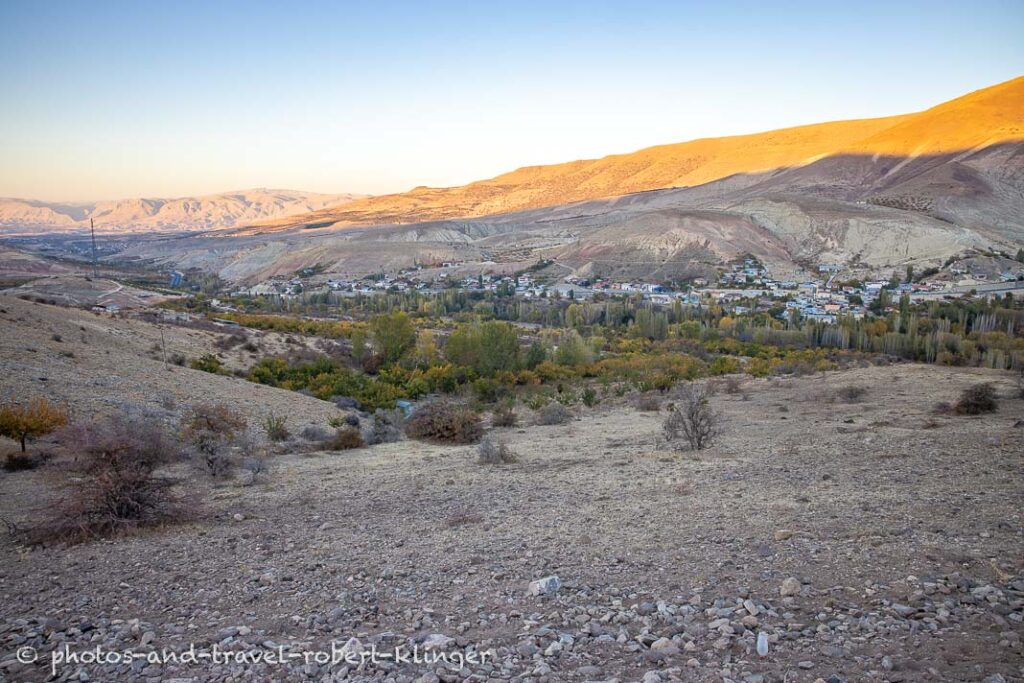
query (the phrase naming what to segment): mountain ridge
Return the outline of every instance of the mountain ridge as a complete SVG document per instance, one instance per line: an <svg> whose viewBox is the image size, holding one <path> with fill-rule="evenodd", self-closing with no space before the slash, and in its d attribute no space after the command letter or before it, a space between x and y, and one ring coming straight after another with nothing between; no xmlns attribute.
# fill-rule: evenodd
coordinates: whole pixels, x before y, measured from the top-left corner
<svg viewBox="0 0 1024 683"><path fill-rule="evenodd" d="M346 227L354 225L401 224L433 220L477 217L681 186L692 187L737 174L803 166L829 156L850 154L919 156L977 149L1001 142L1024 140L1024 76L983 88L919 112L886 117L817 123L743 135L699 139L646 148L635 152L549 165L527 166L488 179L450 188L417 187L407 192L376 196L294 217L259 222L246 230L255 233L306 227Z"/></svg>
<svg viewBox="0 0 1024 683"><path fill-rule="evenodd" d="M351 193L330 194L278 189L255 188L204 195L167 198L151 197L130 198L89 202L49 202L38 200L14 198L0 198L0 231L6 234L74 231L88 228L90 218L94 220L97 230L104 232L141 232L209 230L228 229L253 221L312 211L329 205L336 206L365 196Z"/></svg>

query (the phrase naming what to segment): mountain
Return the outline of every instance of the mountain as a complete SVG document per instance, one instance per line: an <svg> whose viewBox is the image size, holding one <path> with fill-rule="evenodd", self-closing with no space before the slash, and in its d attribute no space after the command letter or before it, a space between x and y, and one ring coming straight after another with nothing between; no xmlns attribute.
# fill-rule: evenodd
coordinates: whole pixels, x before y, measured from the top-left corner
<svg viewBox="0 0 1024 683"><path fill-rule="evenodd" d="M294 217L262 222L253 229L254 233L297 228L404 223L483 216L667 188L700 185L734 175L804 167L829 156L856 157L882 155L907 159L966 151L1000 143L1024 140L1024 76L972 93L918 113L883 118L823 123L748 135L706 139L649 148L633 153L554 165L527 167L487 180L452 188L419 187L405 193L372 197Z"/></svg>
<svg viewBox="0 0 1024 683"><path fill-rule="evenodd" d="M74 231L88 228L90 218L94 220L97 230L104 233L186 231L232 228L261 220L277 218L314 211L329 206L338 206L364 196L353 194L324 194L286 190L254 189L203 196L167 199L142 198L75 204L52 203L30 200L0 198L0 232L7 234Z"/></svg>

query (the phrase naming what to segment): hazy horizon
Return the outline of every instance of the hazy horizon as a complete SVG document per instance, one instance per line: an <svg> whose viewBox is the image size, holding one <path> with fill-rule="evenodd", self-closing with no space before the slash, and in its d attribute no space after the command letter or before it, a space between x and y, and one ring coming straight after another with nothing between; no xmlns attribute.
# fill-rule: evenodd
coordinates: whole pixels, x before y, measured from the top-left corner
<svg viewBox="0 0 1024 683"><path fill-rule="evenodd" d="M73 203L140 197L180 197L261 188L337 193L387 194L420 186L454 186L521 167L598 157L697 138L741 134L833 120L884 116L917 111L1024 73L1024 8L1011 2L868 5L832 8L801 2L768 12L742 2L720 7L655 2L625 7L599 4L519 5L514 9L385 3L372 6L178 3L172 6L8 2L0 10L0 49L5 67L0 77L7 104L0 114L0 196Z"/></svg>

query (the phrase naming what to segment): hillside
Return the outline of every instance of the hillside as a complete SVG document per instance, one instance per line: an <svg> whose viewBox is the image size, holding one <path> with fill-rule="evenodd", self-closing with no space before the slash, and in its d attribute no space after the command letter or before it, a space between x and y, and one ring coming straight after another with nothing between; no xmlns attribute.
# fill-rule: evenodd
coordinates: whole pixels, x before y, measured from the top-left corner
<svg viewBox="0 0 1024 683"><path fill-rule="evenodd" d="M833 155L886 155L910 158L968 150L998 143L1024 140L1024 76L964 96L918 113L883 118L824 123L740 136L706 139L649 148L632 153L548 166L527 167L490 179L452 188L419 187L405 193L373 197L292 218L264 222L254 229L259 232L308 226L322 227L362 224L403 223L477 216L549 206L665 188L699 185L736 174L758 173L775 169L800 167Z"/></svg>
<svg viewBox="0 0 1024 683"><path fill-rule="evenodd" d="M125 232L187 231L230 228L256 221L305 213L329 206L337 206L361 197L353 194L322 194L287 190L254 189L203 196L167 199L155 198L138 198L77 204L66 204L20 199L0 198L0 234L27 234L43 232L61 232L88 229L90 217L100 232Z"/></svg>

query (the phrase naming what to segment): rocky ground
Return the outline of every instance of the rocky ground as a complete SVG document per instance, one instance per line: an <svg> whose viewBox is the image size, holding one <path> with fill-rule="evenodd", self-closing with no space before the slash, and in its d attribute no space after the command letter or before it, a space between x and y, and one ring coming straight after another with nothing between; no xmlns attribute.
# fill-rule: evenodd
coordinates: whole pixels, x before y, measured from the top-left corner
<svg viewBox="0 0 1024 683"><path fill-rule="evenodd" d="M1024 680L1024 447L1024 400L1012 397L1012 377L989 371L896 364L794 379L746 380L743 394L718 393L712 403L723 416L723 436L700 455L668 451L659 436L663 413L639 412L624 401L607 401L557 426L525 425L493 431L519 457L513 465L481 465L472 446L445 447L405 441L352 451L278 456L264 477L215 483L182 466L177 473L206 500L193 521L134 536L68 547L25 547L12 535L0 541L0 679L10 681L500 681L1015 681ZM22 527L44 512L51 494L46 470L0 474L0 515ZM228 378L206 377L178 368L170 375L184 393L204 379L206 394L253 403L294 400L287 408L304 420L320 402ZM1000 411L979 417L933 415L935 402L954 400L962 388L985 379L997 383ZM5 396L23 365L60 344L39 336L12 338L4 333ZM51 677L50 657L65 650L143 654L130 662L62 663ZM125 401L138 399L127 384L139 372L139 387L156 386L144 354L118 359ZM383 660L397 645L450 657L431 664ZM129 348L129 332L85 331L94 347ZM48 365L47 390L80 372ZM859 402L843 402L836 390L849 384L867 387ZM5 304L5 332L17 317L49 315ZM199 661L156 662L161 653L186 653L193 644ZM101 407L111 388L97 384L94 401Z"/></svg>

